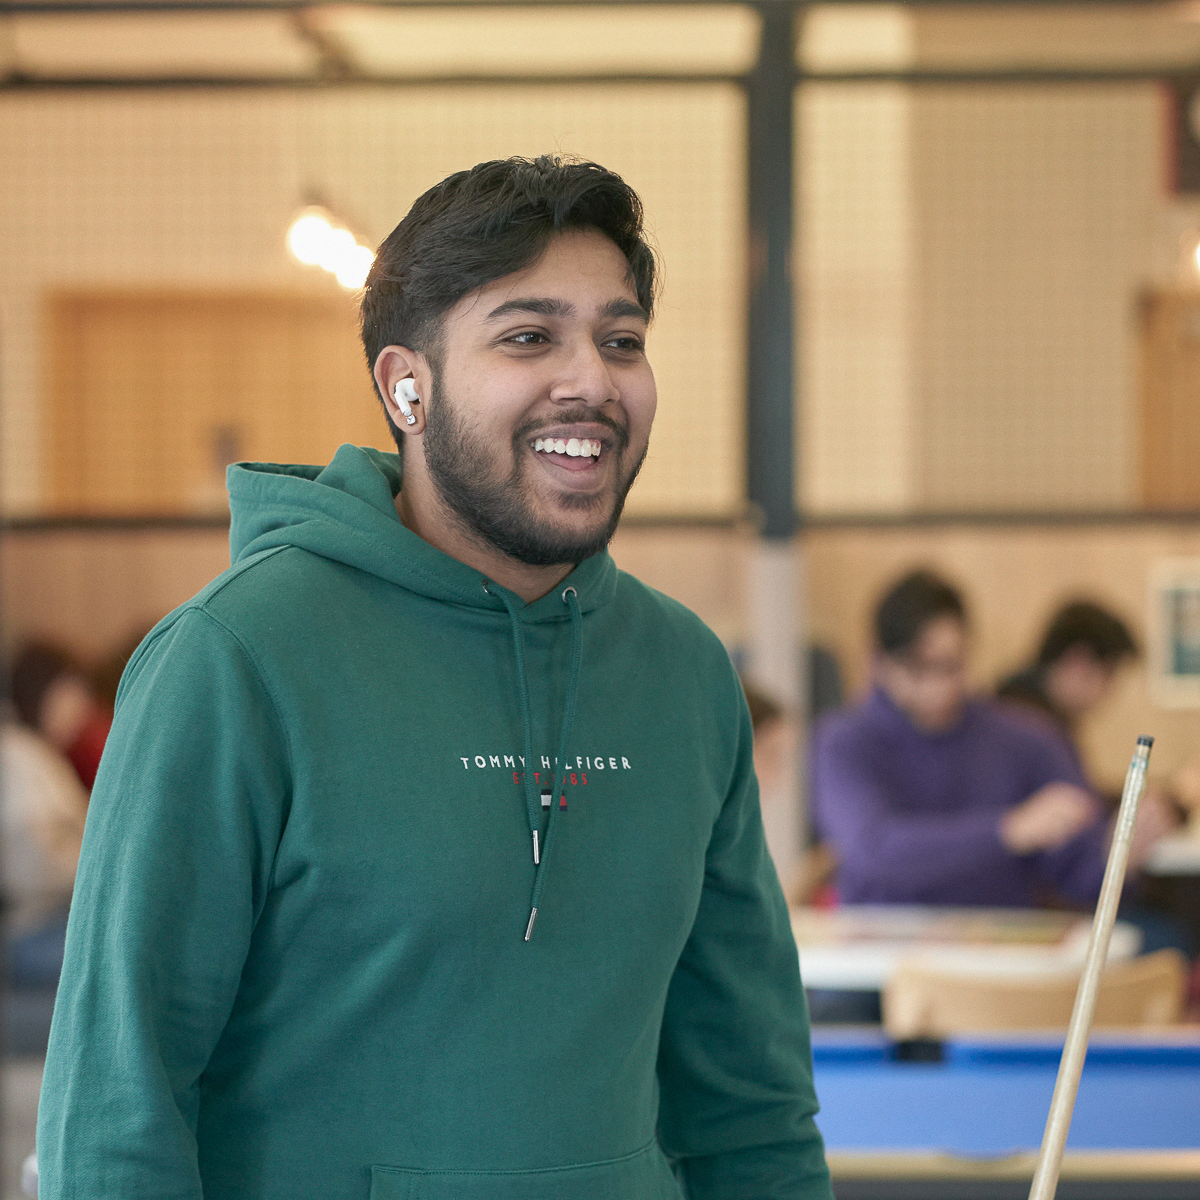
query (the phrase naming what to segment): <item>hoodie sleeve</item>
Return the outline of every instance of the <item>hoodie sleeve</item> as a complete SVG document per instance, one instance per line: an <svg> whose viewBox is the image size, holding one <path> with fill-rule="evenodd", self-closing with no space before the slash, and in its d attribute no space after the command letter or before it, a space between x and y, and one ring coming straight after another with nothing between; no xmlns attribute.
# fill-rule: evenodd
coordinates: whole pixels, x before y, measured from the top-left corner
<svg viewBox="0 0 1200 1200"><path fill-rule="evenodd" d="M788 911L766 846L752 765L750 722L742 700L737 764L731 788L714 828L706 860L706 876L696 919L668 991L659 1055L660 1103L659 1137L665 1152L680 1163L690 1200L832 1200L822 1141L813 1119L816 1109L807 1010Z"/></svg>
<svg viewBox="0 0 1200 1200"><path fill-rule="evenodd" d="M204 611L192 607L164 623L143 646L127 671L89 810L42 1090L38 1125L39 1195L50 1200L201 1200L196 1138L200 1078L230 1013L253 927L267 890L287 792L286 754L276 715L247 651L233 635Z"/></svg>

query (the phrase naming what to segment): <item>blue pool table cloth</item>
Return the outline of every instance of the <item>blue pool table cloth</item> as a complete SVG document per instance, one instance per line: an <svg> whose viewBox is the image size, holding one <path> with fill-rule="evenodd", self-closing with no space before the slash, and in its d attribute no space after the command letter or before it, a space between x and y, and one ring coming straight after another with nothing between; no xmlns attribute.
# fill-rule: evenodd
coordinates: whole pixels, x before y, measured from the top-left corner
<svg viewBox="0 0 1200 1200"><path fill-rule="evenodd" d="M1062 1050L1062 1040L962 1039L944 1044L941 1062L897 1061L894 1047L881 1034L814 1030L814 1075L821 1111L817 1119L830 1151L941 1151L962 1157L993 1157L1039 1149ZM1066 1151L1200 1149L1200 1041L1114 1041L1094 1035L1080 1083Z"/></svg>

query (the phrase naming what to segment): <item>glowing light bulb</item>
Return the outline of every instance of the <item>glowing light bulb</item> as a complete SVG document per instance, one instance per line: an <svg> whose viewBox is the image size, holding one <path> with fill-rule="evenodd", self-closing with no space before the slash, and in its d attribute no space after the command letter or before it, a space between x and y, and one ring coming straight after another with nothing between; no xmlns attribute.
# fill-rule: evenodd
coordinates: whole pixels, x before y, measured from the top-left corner
<svg viewBox="0 0 1200 1200"><path fill-rule="evenodd" d="M343 259L335 273L338 283L347 290L357 290L364 285L374 260L374 253L368 248L356 243Z"/></svg>
<svg viewBox="0 0 1200 1200"><path fill-rule="evenodd" d="M322 246L322 256L320 260L320 265L329 272L335 274L343 262L353 251L357 243L351 233L346 229L334 226L326 237Z"/></svg>
<svg viewBox="0 0 1200 1200"><path fill-rule="evenodd" d="M374 251L359 243L352 232L337 222L328 211L321 207L310 207L301 212L288 230L287 243L291 252L299 262L312 266L318 266L334 275L341 286L354 291L363 286L374 259Z"/></svg>
<svg viewBox="0 0 1200 1200"><path fill-rule="evenodd" d="M331 224L321 212L307 211L299 215L288 231L287 240L290 251L299 261L307 265L319 265L325 254L325 245L333 231Z"/></svg>

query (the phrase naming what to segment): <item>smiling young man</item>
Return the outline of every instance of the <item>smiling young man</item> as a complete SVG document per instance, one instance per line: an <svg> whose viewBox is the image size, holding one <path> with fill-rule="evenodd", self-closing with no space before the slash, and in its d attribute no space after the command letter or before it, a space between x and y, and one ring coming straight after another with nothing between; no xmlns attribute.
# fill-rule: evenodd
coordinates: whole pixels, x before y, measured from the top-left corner
<svg viewBox="0 0 1200 1200"><path fill-rule="evenodd" d="M654 303L654 259L642 236L640 202L619 178L593 164L544 159L484 163L426 192L380 249L363 300L363 341L400 455L343 446L326 468L246 464L230 469L233 567L156 628L130 663L90 812L43 1092L38 1141L42 1200L681 1200L831 1200L829 1178L815 1125L806 1012L786 909L764 845L745 702L722 646L688 611L617 570L605 549L647 448L656 396L644 342Z"/></svg>
<svg viewBox="0 0 1200 1200"><path fill-rule="evenodd" d="M626 495L645 455L656 404L655 382L644 348L650 312L638 299L627 258L609 237L593 228L568 228L553 238L534 263L471 291L451 308L432 335L412 335L425 352L390 343L375 355L374 375L394 428L421 451L407 456L404 484L395 501L404 526L451 556L475 566L528 602L543 596L580 561L604 550L614 531ZM395 389L408 379L418 399L401 415ZM372 296L367 310L372 316L382 301Z"/></svg>

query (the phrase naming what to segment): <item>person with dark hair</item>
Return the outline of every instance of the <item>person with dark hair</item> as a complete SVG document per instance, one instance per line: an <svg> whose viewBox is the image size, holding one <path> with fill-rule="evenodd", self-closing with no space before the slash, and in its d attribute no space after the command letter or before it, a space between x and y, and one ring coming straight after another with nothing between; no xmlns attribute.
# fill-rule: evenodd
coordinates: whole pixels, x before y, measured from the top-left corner
<svg viewBox="0 0 1200 1200"><path fill-rule="evenodd" d="M380 249L362 300L364 348L401 457L343 445L327 467L239 464L230 468L232 568L152 630L127 666L89 814L41 1100L38 1140L42 1200L300 1200L730 1200L735 1196L832 1200L813 1094L807 1017L787 908L764 841L746 702L724 646L691 613L618 570L605 549L647 447L657 394L644 345L655 301L655 269L637 197L619 177L594 164L549 158L492 161L452 176L422 196Z"/></svg>
<svg viewBox="0 0 1200 1200"><path fill-rule="evenodd" d="M1081 722L1105 700L1121 667L1139 656L1139 646L1124 620L1093 601L1077 600L1062 605L1051 616L1032 664L1001 681L995 693L1000 700L1039 717L1057 732L1074 757L1082 774L1088 774L1079 740ZM1151 879L1130 877L1118 916L1141 928L1144 951L1172 947L1193 958L1197 945L1185 914L1174 911ZM1160 784L1151 780L1143 796L1138 817L1139 855L1178 826L1179 820L1174 796ZM1096 788L1107 808L1114 811L1120 799L1119 790L1108 793Z"/></svg>
<svg viewBox="0 0 1200 1200"><path fill-rule="evenodd" d="M1095 901L1103 874L1108 829L1100 807L1069 748L1037 718L968 691L966 608L955 587L928 571L915 571L894 584L879 601L875 614L874 689L862 705L821 722L814 734L812 754L812 793L816 826L838 855L838 896L847 902L1030 906L1052 898L1085 904ZM1149 838L1137 839L1134 864L1149 851Z"/></svg>
<svg viewBox="0 0 1200 1200"><path fill-rule="evenodd" d="M109 729L110 715L99 702L87 670L73 653L51 640L34 639L23 644L14 655L9 670L9 690L14 709L21 723L33 730L69 760L84 787L90 789L93 784Z"/></svg>
<svg viewBox="0 0 1200 1200"><path fill-rule="evenodd" d="M1137 657L1140 650L1127 625L1119 617L1092 601L1078 600L1063 605L1051 617L1033 663L1004 679L997 688L998 697L1038 710L1053 721L1072 745L1076 747L1079 722L1105 699L1121 666Z"/></svg>
<svg viewBox="0 0 1200 1200"><path fill-rule="evenodd" d="M61 965L68 909L88 803L87 779L79 774L80 751L97 716L82 665L64 646L37 638L19 646L8 664L9 719L0 720L0 892L3 904L6 977L11 987L24 992L53 991ZM48 1005L33 1005L44 1009L41 1034L48 1025Z"/></svg>

